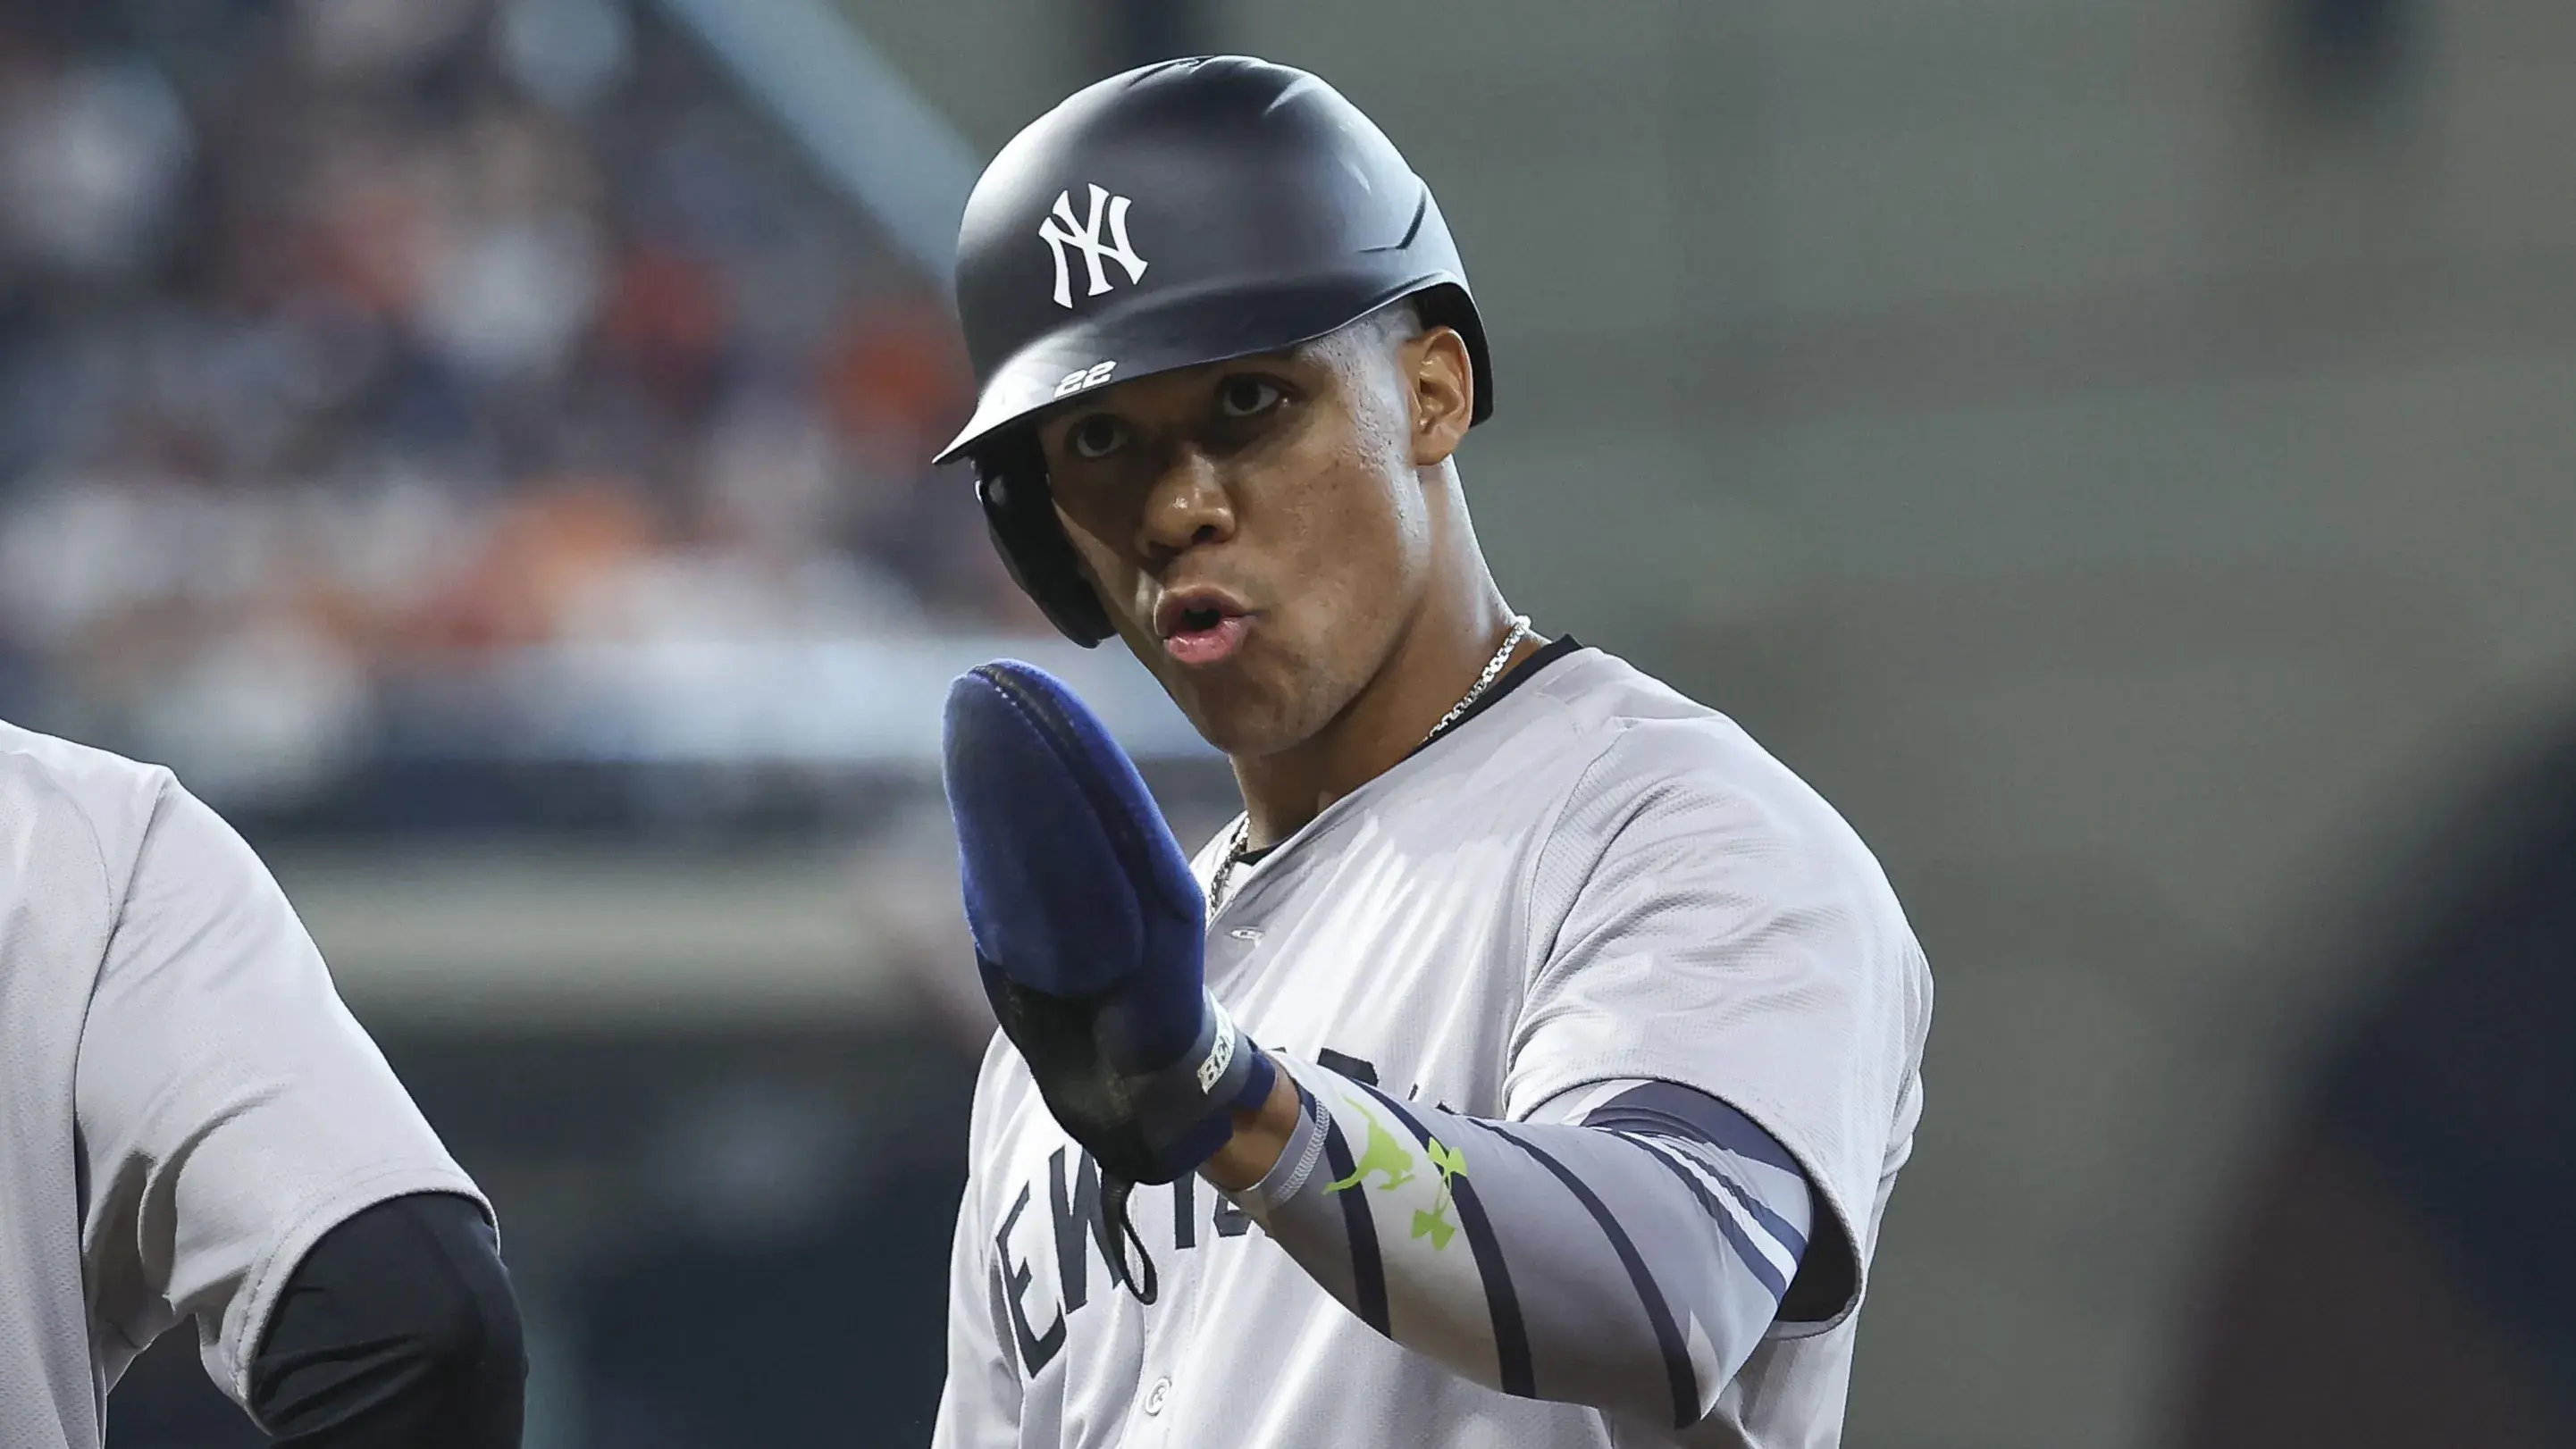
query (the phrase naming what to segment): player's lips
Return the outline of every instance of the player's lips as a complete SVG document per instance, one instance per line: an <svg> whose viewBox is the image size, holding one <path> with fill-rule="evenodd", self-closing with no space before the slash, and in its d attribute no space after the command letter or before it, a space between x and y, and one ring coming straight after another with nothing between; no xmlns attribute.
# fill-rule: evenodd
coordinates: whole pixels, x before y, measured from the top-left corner
<svg viewBox="0 0 2576 1449"><path fill-rule="evenodd" d="M1156 631L1170 657L1184 665L1199 666L1217 663L1235 654L1243 644L1253 617L1247 606L1222 591L1210 588L1192 588L1167 593L1157 604L1154 616Z"/></svg>

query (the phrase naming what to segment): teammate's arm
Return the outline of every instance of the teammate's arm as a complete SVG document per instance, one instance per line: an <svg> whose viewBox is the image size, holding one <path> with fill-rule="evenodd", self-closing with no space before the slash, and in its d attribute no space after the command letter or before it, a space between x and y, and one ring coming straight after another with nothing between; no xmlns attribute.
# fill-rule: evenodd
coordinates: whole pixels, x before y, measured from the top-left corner
<svg viewBox="0 0 2576 1449"><path fill-rule="evenodd" d="M518 1445L524 1362L515 1307L483 1202L337 996L321 957L266 868L220 817L171 782L163 784L132 865L77 1050L75 1107L88 1194L83 1267L102 1326L139 1345L182 1317L197 1318L205 1366L223 1391L292 1445L337 1449L492 1449Z"/></svg>
<svg viewBox="0 0 2576 1449"><path fill-rule="evenodd" d="M1022 1395L1017 1327L1009 1319L989 1228L976 1208L977 1185L971 1176L961 1199L952 1246L947 1324L947 1371L932 1437L932 1449L1010 1449L1017 1445ZM970 1173L984 1146L985 1092L979 1085L974 1122L970 1128Z"/></svg>
<svg viewBox="0 0 2576 1449"><path fill-rule="evenodd" d="M1699 1422L1771 1324L1807 1244L1809 1190L1794 1163L1757 1127L1712 1097L1669 1083L1630 1080L1567 1095L1530 1123L1484 1121L1395 1097L1317 1065L1277 1058L1288 1082L1206 1170L1318 1282L1374 1329L1472 1379L1514 1395L1581 1404L1678 1429Z"/></svg>
<svg viewBox="0 0 2576 1449"><path fill-rule="evenodd" d="M418 1194L379 1203L334 1228L307 1254L291 1276L251 1369L249 1408L280 1449L378 1449L382 1446L518 1445L525 1353L515 1301L493 1228L475 1201L452 1194Z"/></svg>

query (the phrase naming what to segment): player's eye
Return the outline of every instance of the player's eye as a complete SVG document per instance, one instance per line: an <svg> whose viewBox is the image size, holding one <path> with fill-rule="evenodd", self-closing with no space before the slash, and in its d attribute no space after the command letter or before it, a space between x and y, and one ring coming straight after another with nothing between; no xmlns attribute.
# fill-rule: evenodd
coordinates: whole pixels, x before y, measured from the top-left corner
<svg viewBox="0 0 2576 1449"><path fill-rule="evenodd" d="M1114 418L1104 414L1092 414L1073 424L1065 438L1066 448L1077 457L1087 460L1097 460L1109 456L1125 443L1127 435L1124 425Z"/></svg>
<svg viewBox="0 0 2576 1449"><path fill-rule="evenodd" d="M1270 411L1283 400L1284 394L1278 385L1265 378L1251 375L1235 375L1225 379L1219 384L1218 401L1220 409L1228 418L1251 418Z"/></svg>

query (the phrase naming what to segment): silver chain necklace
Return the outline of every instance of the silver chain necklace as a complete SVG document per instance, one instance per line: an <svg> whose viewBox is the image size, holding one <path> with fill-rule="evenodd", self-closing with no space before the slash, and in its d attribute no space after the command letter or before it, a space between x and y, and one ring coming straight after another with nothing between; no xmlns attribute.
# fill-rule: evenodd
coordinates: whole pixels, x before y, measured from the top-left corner
<svg viewBox="0 0 2576 1449"><path fill-rule="evenodd" d="M1416 749L1433 741L1459 721L1502 675L1515 649L1534 634L1528 615L1515 615L1502 644L1481 671L1473 685L1426 734ZM1229 897L1229 884L1247 853L1249 819L1248 812L1233 826L1224 855L1212 878L1206 896L1208 917L1211 921Z"/></svg>

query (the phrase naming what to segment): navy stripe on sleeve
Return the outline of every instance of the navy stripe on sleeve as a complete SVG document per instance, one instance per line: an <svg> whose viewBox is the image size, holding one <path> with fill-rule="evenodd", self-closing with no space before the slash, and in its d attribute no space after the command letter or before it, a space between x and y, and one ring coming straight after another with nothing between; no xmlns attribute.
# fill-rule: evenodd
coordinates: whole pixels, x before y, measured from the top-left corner
<svg viewBox="0 0 2576 1449"><path fill-rule="evenodd" d="M1629 1274L1657 1338L1663 1356L1674 1403L1674 1428L1688 1428L1701 1417L1695 1372L1672 1314L1631 1239L1588 1185L1542 1149L1499 1126L1493 1126L1496 1135L1520 1148L1557 1178L1590 1211Z"/></svg>
<svg viewBox="0 0 2576 1449"><path fill-rule="evenodd" d="M1797 1257L1803 1258L1807 1247L1806 1237L1760 1198L1716 1164L1694 1158L1694 1164L1722 1187L1764 1229ZM1587 1119L1583 1125L1612 1133L1625 1139L1642 1143L1651 1140L1678 1142L1698 1146L1709 1146L1695 1136L1682 1136L1665 1131L1628 1125L1616 1121L1605 1123Z"/></svg>
<svg viewBox="0 0 2576 1449"><path fill-rule="evenodd" d="M1804 1171L1770 1134L1724 1101L1694 1089L1666 1081L1646 1081L1629 1089L1584 1117L1584 1125L1675 1132L1803 1178Z"/></svg>
<svg viewBox="0 0 2576 1449"><path fill-rule="evenodd" d="M1739 1257L1777 1303L1786 1293L1787 1281L1751 1241L1697 1174L1636 1134L1619 1132L1614 1134L1634 1144L1680 1180L1700 1203Z"/></svg>
<svg viewBox="0 0 2576 1449"><path fill-rule="evenodd" d="M1380 1249L1364 1183L1336 1195L1341 1200L1352 1261L1356 1309L1364 1322L1381 1334L1391 1336L1388 1293ZM1355 1159L1337 1121L1328 1120L1324 1148L1327 1164L1337 1182L1352 1177Z"/></svg>
<svg viewBox="0 0 2576 1449"><path fill-rule="evenodd" d="M1712 1147L1804 1177L1804 1173L1768 1133L1722 1101L1678 1084L1656 1081L1635 1086L1585 1117L1582 1125L1634 1134L1672 1136ZM1806 1237L1730 1175L1711 1166L1710 1171L1757 1222L1801 1259L1806 1251Z"/></svg>
<svg viewBox="0 0 2576 1449"><path fill-rule="evenodd" d="M1750 1216L1794 1255L1803 1259L1807 1245L1806 1237L1750 1190L1738 1183L1734 1177L1712 1165L1702 1164L1703 1169L1717 1179Z"/></svg>
<svg viewBox="0 0 2576 1449"><path fill-rule="evenodd" d="M1522 1398L1537 1398L1531 1349L1516 1292L1501 1247L1468 1173L1460 1172L1448 1181L1490 1309L1502 1391ZM1429 1131L1401 1103L1376 1088L1366 1088L1427 1147L1433 1139Z"/></svg>

